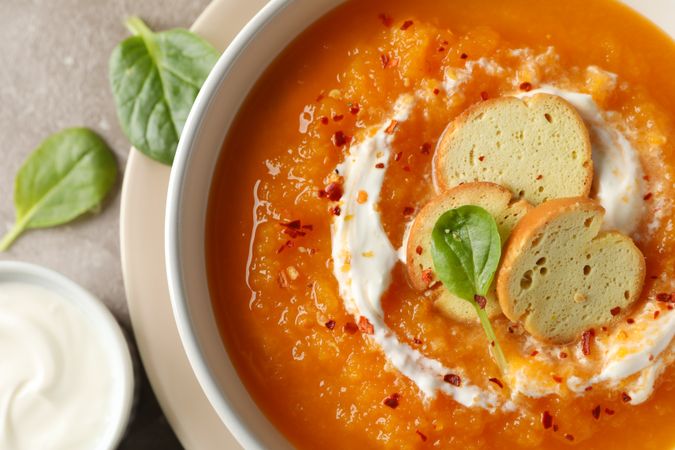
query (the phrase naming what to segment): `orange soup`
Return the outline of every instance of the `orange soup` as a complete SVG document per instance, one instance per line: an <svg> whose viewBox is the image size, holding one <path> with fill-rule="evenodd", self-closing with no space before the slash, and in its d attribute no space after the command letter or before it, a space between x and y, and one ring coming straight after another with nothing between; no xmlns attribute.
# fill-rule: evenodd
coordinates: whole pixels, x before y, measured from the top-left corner
<svg viewBox="0 0 675 450"><path fill-rule="evenodd" d="M674 215L675 140L675 46L670 38L628 8L608 0L571 0L560 2L497 0L348 1L318 21L291 43L257 82L230 129L213 181L206 230L207 266L214 309L227 350L250 394L265 414L297 448L435 448L488 449L503 448L666 449L675 446L675 430L669 421L675 412L675 370L673 360L675 245ZM407 226L436 193L432 169L436 145L447 124L473 104L508 95L526 96L539 91L559 95L578 108L595 140L602 125L634 152L635 167L619 159L619 170L603 170L603 162L594 158L596 180L614 176L629 187L601 195L602 184L590 193L607 211L605 218L632 238L645 256L647 271L641 297L629 310L616 310L616 320L568 344L554 346L534 340L522 327L500 314L491 321L513 373L501 374L491 356L485 334L477 323L450 320L434 306L432 290L419 291L412 286L403 263ZM390 252L389 266L357 266L354 257L378 260L368 247L372 242ZM341 229L352 241L348 256L337 241ZM361 287L375 302L365 304L350 296ZM370 166L357 166L358 154L372 150ZM360 203L372 206L366 219L353 216ZM381 287L381 295L372 295L372 285Z"/></svg>

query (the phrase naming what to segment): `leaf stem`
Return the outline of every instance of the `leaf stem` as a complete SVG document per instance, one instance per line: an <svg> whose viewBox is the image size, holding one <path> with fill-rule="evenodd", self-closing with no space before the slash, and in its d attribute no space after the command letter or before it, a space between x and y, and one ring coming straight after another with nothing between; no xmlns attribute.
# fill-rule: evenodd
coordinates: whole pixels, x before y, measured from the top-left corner
<svg viewBox="0 0 675 450"><path fill-rule="evenodd" d="M137 16L131 16L124 22L129 31L134 35L146 36L152 33L152 32L142 20Z"/></svg>
<svg viewBox="0 0 675 450"><path fill-rule="evenodd" d="M0 241L0 252L6 251L17 238L25 229L26 223L23 221L19 222L16 222L12 227L3 237Z"/></svg>
<svg viewBox="0 0 675 450"><path fill-rule="evenodd" d="M476 311L489 342L491 352L503 376L507 375L508 369L508 364L506 359L500 346L486 312L485 309L481 308L475 301L471 301Z"/></svg>

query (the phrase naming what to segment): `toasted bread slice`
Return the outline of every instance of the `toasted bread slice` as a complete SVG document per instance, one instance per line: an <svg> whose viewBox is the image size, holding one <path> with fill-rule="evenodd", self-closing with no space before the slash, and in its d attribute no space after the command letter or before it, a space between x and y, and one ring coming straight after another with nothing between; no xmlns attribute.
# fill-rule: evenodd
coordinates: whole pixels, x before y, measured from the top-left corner
<svg viewBox="0 0 675 450"><path fill-rule="evenodd" d="M589 133L577 111L565 100L557 96L545 94L538 94L522 100L514 97L504 97L479 103L465 111L449 124L439 142L434 159L434 175L440 189L444 190L462 183L478 181L488 181L504 186L517 196L537 205L549 199L567 197L588 196L592 183L593 169Z"/></svg>
<svg viewBox="0 0 675 450"><path fill-rule="evenodd" d="M474 205L482 207L495 217L502 242L506 241L512 229L531 207L526 201L512 202L512 193L506 189L493 183L480 182L464 184L439 195L422 208L415 218L410 233L406 249L407 268L411 283L417 289L424 290L433 286L439 281L433 272L433 262L430 249L432 231L438 218L447 211L465 205ZM460 321L477 321L476 313L470 303L453 295L444 288L434 289L434 303L445 315ZM494 284L487 297L486 311L491 318L498 315L500 311L494 292Z"/></svg>
<svg viewBox="0 0 675 450"><path fill-rule="evenodd" d="M526 330L536 338L557 344L570 342L587 330L610 323L619 311L624 310L637 300L642 290L645 274L645 263L643 255L630 238L617 232L600 232L605 210L597 203L586 197L551 200L533 209L515 226L505 250L497 278L497 292L502 311L512 321L522 321Z"/></svg>

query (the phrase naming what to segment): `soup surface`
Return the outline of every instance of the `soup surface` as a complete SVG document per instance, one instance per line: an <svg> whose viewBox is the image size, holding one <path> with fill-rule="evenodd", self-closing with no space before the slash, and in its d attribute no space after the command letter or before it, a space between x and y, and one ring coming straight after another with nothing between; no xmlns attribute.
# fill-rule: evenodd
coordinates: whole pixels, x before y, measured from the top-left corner
<svg viewBox="0 0 675 450"><path fill-rule="evenodd" d="M563 2L495 1L349 1L320 20L289 45L253 88L230 130L214 177L207 220L207 266L214 307L226 347L251 395L270 419L298 448L562 448L573 444L585 449L673 448L675 435L670 419L675 412L675 372L669 335L675 272L675 232L673 228L675 108L675 44L652 25L616 2L573 0ZM332 230L337 220L346 221L340 163L381 130L389 135L382 187L375 202L384 233L395 249L403 245L407 225L435 193L431 170L435 146L447 123L472 104L505 95L522 95L538 89L586 94L608 123L628 139L641 164L639 205L626 206L641 212L630 234L647 259L647 277L640 301L614 325L597 330L596 345L586 348L579 342L553 347L533 343L517 325L500 316L491 322L510 362L527 380L523 388L506 382L491 358L481 326L456 322L441 315L425 293L411 288L403 263L395 263L380 302L383 320L398 343L461 373L461 380L450 378L448 384L471 384L496 402L484 405L461 401L440 391L427 396L416 382L402 374L372 338L372 325L349 313L336 275ZM594 383L577 393L568 382L574 376L591 378L603 363L603 342L632 342L640 332L654 335L654 330L665 333L666 344L649 356L649 369L614 381ZM406 113L394 121L402 98L408 99ZM645 398L630 398L631 388Z"/></svg>

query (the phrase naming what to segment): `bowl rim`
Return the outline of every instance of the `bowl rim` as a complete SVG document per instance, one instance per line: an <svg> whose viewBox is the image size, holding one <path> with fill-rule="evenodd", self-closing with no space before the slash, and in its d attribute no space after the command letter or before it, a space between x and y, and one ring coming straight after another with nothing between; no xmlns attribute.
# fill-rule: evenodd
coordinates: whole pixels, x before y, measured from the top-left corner
<svg viewBox="0 0 675 450"><path fill-rule="evenodd" d="M167 194L165 222L165 258L170 297L174 316L181 341L196 377L211 405L242 447L249 449L264 449L264 445L248 424L241 419L230 403L224 400L196 336L191 315L188 306L182 275L181 253L179 240L181 200L188 166L195 140L201 131L201 126L212 102L222 83L241 55L264 27L295 0L270 0L244 27L235 37L220 57L201 88L186 121L178 145L171 172Z"/></svg>
<svg viewBox="0 0 675 450"><path fill-rule="evenodd" d="M120 378L119 388L120 392L115 392L119 399L118 407L114 408L111 416L114 420L105 435L106 440L101 443L102 447L109 450L115 449L125 435L130 421L133 408L135 388L135 379L133 362L128 341L121 327L107 307L96 297L87 290L67 277L53 270L35 264L17 261L0 261L0 284L16 282L34 285L52 290L57 288L59 296L81 309L86 309L86 319L95 325L95 332L108 340L109 347L106 351L112 351L113 371Z"/></svg>

